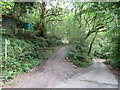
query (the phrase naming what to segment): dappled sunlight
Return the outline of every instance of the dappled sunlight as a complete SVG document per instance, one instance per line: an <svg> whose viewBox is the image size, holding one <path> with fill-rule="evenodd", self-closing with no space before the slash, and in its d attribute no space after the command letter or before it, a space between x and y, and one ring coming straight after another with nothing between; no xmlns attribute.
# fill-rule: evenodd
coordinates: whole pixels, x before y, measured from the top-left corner
<svg viewBox="0 0 120 90"><path fill-rule="evenodd" d="M68 44L69 42L67 38L62 38L62 43L64 44Z"/></svg>

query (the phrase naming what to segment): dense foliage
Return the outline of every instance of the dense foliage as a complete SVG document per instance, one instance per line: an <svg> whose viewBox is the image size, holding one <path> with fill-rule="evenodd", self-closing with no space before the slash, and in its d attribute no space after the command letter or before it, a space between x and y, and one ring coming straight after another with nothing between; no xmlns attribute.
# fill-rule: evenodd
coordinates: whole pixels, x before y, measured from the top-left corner
<svg viewBox="0 0 120 90"><path fill-rule="evenodd" d="M0 6L2 6L2 15L5 16L13 18L18 21L17 24L17 28L18 32L12 35L3 34L3 46L4 44L4 39L7 39L11 41L10 45L8 45L8 58L5 60L3 56L3 66L2 64L3 72L2 70L3 76L3 80L5 81L9 79L11 79L15 76L23 72L30 72L30 69L35 67L41 63L42 59L46 57L52 50L45 47L52 47L58 45L60 45L62 40L65 39L69 42L68 46L69 46L67 55L69 60L75 64L76 65L81 67L85 67L91 64L92 64L94 58L100 58L107 59L107 63L111 65L116 68L120 68L120 59L119 55L120 51L120 29L119 25L120 21L119 22L120 17L119 15L120 11L119 2L97 2L85 3L67 2L67 4L64 0L63 2L53 1L50 3L48 3L43 0L40 2L0 2ZM21 27L19 27L21 22L26 23L32 23L34 27L34 31L25 30ZM3 50L4 52L4 47Z"/></svg>
<svg viewBox="0 0 120 90"><path fill-rule="evenodd" d="M53 46L53 43L51 43L52 41L48 39L45 39L41 37L32 37L28 39L30 40L24 39L26 38L9 37L3 36L3 38L7 38L10 42L10 44L8 46L8 55L6 61L4 58L2 64L2 68L3 80L5 81L9 79L11 79L15 76L24 72L29 73L31 68L33 68L39 65L43 59L47 57L51 52L53 52L54 49L53 48L51 49L45 47L52 46ZM54 43L55 42L58 40L56 39L54 39Z"/></svg>
<svg viewBox="0 0 120 90"><path fill-rule="evenodd" d="M114 9L111 9L110 7L111 13L112 11L115 15L115 20L116 20L112 26L111 24L112 28L109 30L108 34L107 32L106 35L108 40L105 50L104 48L106 55L105 53L107 60L108 58L107 63L113 66L114 68L119 69L120 69L120 24L119 26L120 20L119 22L120 18L120 3L112 3L108 5L114 6Z"/></svg>
<svg viewBox="0 0 120 90"><path fill-rule="evenodd" d="M94 56L94 58L101 58L106 59L105 50L107 54L107 52L114 52L115 55L118 53L118 46L116 46L116 50L111 50L111 51L108 49L107 51L106 49L106 45L109 41L108 42L105 40L110 40L109 38L113 36L108 37L111 34L113 33L111 31L115 30L118 23L117 17L115 11L119 8L115 6L118 3L109 3L101 2L97 2L95 3L74 3L75 10L71 16L70 18L74 18L68 21L71 22L68 26L70 31L68 31L70 36L70 49L68 53L68 56L71 61L73 61L73 63L78 64L80 63L79 67L80 66L84 66L81 62L91 63L91 62L90 58L91 60ZM114 42L111 42L107 47L108 48L113 47L115 47L110 45L115 45ZM112 58L112 62L117 62ZM114 37L116 38L117 36L118 35L114 35ZM108 36L107 38L105 35L108 34ZM108 7L108 6L112 6L113 7ZM115 43L117 42L119 41L115 41ZM116 57L117 56L114 56L112 57ZM118 32L120 31L118 30L117 30ZM114 51L115 51L117 52L115 53ZM116 45L118 45L117 43ZM111 54L110 56L112 56Z"/></svg>

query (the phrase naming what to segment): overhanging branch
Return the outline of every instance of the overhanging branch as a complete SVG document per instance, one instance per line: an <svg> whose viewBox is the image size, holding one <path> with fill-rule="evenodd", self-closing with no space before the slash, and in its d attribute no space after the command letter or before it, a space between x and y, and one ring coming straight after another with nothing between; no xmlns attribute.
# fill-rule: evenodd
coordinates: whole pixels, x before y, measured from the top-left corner
<svg viewBox="0 0 120 90"><path fill-rule="evenodd" d="M62 20L57 19L54 19L50 20L46 21L46 22L55 21L64 21Z"/></svg>

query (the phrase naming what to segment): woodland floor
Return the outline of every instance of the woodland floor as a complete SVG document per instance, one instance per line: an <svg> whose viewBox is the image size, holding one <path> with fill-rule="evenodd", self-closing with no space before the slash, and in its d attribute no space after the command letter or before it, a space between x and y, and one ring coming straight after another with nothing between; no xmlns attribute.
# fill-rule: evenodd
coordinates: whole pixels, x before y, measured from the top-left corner
<svg viewBox="0 0 120 90"><path fill-rule="evenodd" d="M25 74L19 77L19 80L18 78L15 85L10 87L13 88L116 88L118 87L118 83L114 76L110 70L106 65L102 63L104 61L102 60L95 60L93 64L90 66L86 68L79 68L75 66L71 63L66 60L68 59L65 59L66 54L67 50L67 46L64 46L56 50L56 52L52 54L47 58L44 61L41 65L34 69L32 71L30 74Z"/></svg>

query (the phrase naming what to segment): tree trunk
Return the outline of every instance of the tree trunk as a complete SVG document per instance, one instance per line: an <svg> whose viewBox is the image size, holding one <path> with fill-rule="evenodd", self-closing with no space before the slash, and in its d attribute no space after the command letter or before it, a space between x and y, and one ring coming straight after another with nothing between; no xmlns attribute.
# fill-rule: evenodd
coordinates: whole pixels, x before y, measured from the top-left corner
<svg viewBox="0 0 120 90"><path fill-rule="evenodd" d="M38 30L37 30L39 35L43 37L45 36L44 29L45 29L44 26L44 19L45 9L46 5L44 1L42 0L42 3L40 5L41 9L40 22L38 26Z"/></svg>
<svg viewBox="0 0 120 90"><path fill-rule="evenodd" d="M94 37L90 45L89 52L88 50L88 55L90 55L92 49L93 43L95 40L98 32L96 32Z"/></svg>

